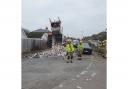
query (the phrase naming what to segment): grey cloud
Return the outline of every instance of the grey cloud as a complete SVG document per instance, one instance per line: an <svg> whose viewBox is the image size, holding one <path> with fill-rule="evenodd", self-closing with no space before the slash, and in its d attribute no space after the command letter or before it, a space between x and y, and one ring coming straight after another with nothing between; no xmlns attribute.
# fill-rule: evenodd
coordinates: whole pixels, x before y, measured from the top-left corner
<svg viewBox="0 0 128 89"><path fill-rule="evenodd" d="M81 35L80 29L81 31L82 29L85 34L83 35L90 35L94 33L96 33L102 31L106 28L106 0L22 0L22 26L27 28L31 30L34 30L38 28L43 27L45 28L46 25L50 28L49 18L51 18L53 19L58 17L59 16L62 21L64 29L64 33L67 34L74 36L80 37Z"/></svg>

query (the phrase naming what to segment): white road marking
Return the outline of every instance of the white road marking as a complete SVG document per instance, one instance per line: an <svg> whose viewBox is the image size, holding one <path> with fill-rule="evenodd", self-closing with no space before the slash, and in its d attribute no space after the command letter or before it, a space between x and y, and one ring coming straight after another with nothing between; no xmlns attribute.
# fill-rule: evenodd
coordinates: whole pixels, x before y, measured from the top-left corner
<svg viewBox="0 0 128 89"><path fill-rule="evenodd" d="M90 63L86 69L87 69L87 70L91 67L92 63Z"/></svg>
<svg viewBox="0 0 128 89"><path fill-rule="evenodd" d="M75 86L77 87L76 88L81 89L83 88L79 86Z"/></svg>
<svg viewBox="0 0 128 89"><path fill-rule="evenodd" d="M94 77L96 74L94 71L91 75L91 77Z"/></svg>
<svg viewBox="0 0 128 89"><path fill-rule="evenodd" d="M86 81L93 80L91 78L87 78Z"/></svg>
<svg viewBox="0 0 128 89"><path fill-rule="evenodd" d="M83 75L89 71L83 71L79 74Z"/></svg>
<svg viewBox="0 0 128 89"><path fill-rule="evenodd" d="M60 84L59 87L63 87L63 84Z"/></svg>

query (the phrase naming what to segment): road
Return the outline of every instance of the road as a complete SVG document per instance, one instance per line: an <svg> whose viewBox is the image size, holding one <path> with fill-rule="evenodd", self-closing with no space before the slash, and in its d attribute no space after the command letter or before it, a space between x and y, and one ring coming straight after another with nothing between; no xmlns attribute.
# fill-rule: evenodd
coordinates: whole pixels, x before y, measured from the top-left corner
<svg viewBox="0 0 128 89"><path fill-rule="evenodd" d="M27 59L23 58L22 61L22 89L106 89L106 59L103 59L103 58L93 54L94 55L88 56L85 55L82 61L80 61L75 58L73 63L66 63L64 59L60 57L49 57L35 58Z"/></svg>

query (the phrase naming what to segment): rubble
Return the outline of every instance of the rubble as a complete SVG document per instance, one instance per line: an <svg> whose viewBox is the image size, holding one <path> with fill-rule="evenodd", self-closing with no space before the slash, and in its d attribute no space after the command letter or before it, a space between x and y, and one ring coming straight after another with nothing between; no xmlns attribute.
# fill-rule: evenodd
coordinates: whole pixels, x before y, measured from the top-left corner
<svg viewBox="0 0 128 89"><path fill-rule="evenodd" d="M34 53L32 54L24 55L23 58L35 58L48 57L64 57L66 54L66 52L63 46L61 45L53 45L51 49L41 51L41 52Z"/></svg>
<svg viewBox="0 0 128 89"><path fill-rule="evenodd" d="M57 57L61 56L62 57L66 55L66 53L64 47L60 45L54 45L50 50L44 51L40 54L43 56L50 57L54 57L59 56Z"/></svg>

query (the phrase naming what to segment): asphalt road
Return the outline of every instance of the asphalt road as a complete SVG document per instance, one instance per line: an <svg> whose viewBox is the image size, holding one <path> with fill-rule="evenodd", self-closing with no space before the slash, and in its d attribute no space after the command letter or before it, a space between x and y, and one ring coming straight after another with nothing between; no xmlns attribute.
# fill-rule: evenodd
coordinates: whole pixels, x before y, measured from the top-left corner
<svg viewBox="0 0 128 89"><path fill-rule="evenodd" d="M106 59L101 58L103 57L99 57L96 55L92 55L90 56L84 56L83 60L81 61L76 60L76 58L74 58L74 63L66 63L64 59L60 57L44 57L40 58L22 59L22 89L106 89Z"/></svg>

